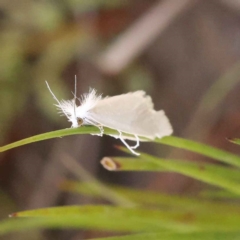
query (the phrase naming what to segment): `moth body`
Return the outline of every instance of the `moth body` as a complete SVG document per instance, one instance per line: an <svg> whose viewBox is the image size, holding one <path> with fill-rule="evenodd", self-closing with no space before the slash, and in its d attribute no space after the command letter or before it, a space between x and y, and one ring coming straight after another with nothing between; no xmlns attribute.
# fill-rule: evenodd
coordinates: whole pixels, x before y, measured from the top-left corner
<svg viewBox="0 0 240 240"><path fill-rule="evenodd" d="M114 129L118 131L120 135L112 135L116 138L119 138L128 148L129 150L138 155L133 149L139 146L139 137L143 137L151 139L160 138L170 135L173 131L170 123L163 110L158 111L154 110L151 97L147 96L144 91L140 91L132 92L111 97L102 98L102 95L97 95L96 90L90 89L89 93L82 95L81 98L76 98L76 91L73 100L65 100L59 101L52 92L48 84L47 84L50 91L54 98L58 103L56 105L59 111L67 117L68 121L72 123L72 127L79 127L82 125L92 125L97 126L100 130L100 136L103 132L103 127L106 127ZM136 140L137 142L136 146L131 147L126 143L124 139L132 140ZM121 135L124 133L134 135L129 137Z"/></svg>

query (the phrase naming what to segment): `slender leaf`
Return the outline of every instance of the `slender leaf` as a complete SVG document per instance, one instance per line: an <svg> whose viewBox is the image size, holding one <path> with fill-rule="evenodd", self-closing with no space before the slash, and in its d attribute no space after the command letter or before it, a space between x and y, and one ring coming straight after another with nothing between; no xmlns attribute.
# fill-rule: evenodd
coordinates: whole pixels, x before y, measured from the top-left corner
<svg viewBox="0 0 240 240"><path fill-rule="evenodd" d="M0 147L0 152L2 152L21 146L35 142L56 138L60 138L66 136L81 134L87 134L98 135L100 132L98 128L93 126L81 126L83 127L75 128L69 128L45 133L37 135L27 138L8 144L4 146ZM104 134L109 135L114 135L118 136L119 132L115 130L108 128L104 128ZM123 136L131 136L131 134L123 134ZM145 141L149 141L146 138ZM135 137L132 138L135 139Z"/></svg>
<svg viewBox="0 0 240 240"><path fill-rule="evenodd" d="M16 217L31 217L32 220L40 220L42 221L33 223L27 228L40 226L49 227L81 227L85 229L99 229L106 230L129 231L154 231L171 230L177 232L213 231L240 231L240 212L238 211L220 212L222 211L212 213L203 211L196 214L192 211L164 209L165 210L155 209L133 208L128 208L104 206L69 206L65 207L58 207L19 212L12 215ZM0 233L4 232L12 230L6 222L1 224L0 225Z"/></svg>
<svg viewBox="0 0 240 240"><path fill-rule="evenodd" d="M222 167L209 164L200 164L192 162L168 160L157 158L151 156L146 154L141 154L141 159L146 159L158 163L162 167L164 167L174 172L182 174L186 176L194 178L194 179L202 181L206 183L221 187L234 193L240 195L240 190L239 171L229 169Z"/></svg>
<svg viewBox="0 0 240 240"><path fill-rule="evenodd" d="M230 139L231 138L227 139L228 141L235 144L240 145L240 139L238 138L234 138Z"/></svg>
<svg viewBox="0 0 240 240"><path fill-rule="evenodd" d="M170 146L176 147L178 148L187 150L203 155L225 163L230 164L234 166L240 167L240 157L231 153L200 143L185 139L173 136L168 136L170 137L165 137L160 139L156 139L155 142L158 143L164 144Z"/></svg>
<svg viewBox="0 0 240 240"><path fill-rule="evenodd" d="M136 163L136 158L126 160L121 158L104 158L101 162L105 168L105 166L109 170L108 166L111 164L106 164L106 162L114 162L110 165L117 167L110 170L119 170L123 171L125 169L127 170L138 171L141 169L145 171L163 171L164 168L166 171L170 171L182 174L189 177L220 187L239 195L240 193L240 182L239 171L232 169L211 164L205 163L199 163L187 161L180 160L164 159L158 158L147 154L141 153L140 157L138 158ZM124 151L128 151L124 148L120 147ZM154 168L152 164L156 164ZM135 162L134 165L131 161Z"/></svg>
<svg viewBox="0 0 240 240"><path fill-rule="evenodd" d="M168 240L219 240L236 240L240 237L240 232L207 232L185 233L179 234L181 233L172 233L159 232L155 233L151 233L133 234L122 236L116 237L98 238L93 240L147 240L145 239L152 240L157 240L161 239Z"/></svg>
<svg viewBox="0 0 240 240"><path fill-rule="evenodd" d="M155 139L154 142L163 144L183 149L187 150L204 155L222 162L230 164L239 167L240 165L240 157L231 153L212 147L199 143L193 141L172 136L168 136L160 139ZM99 129L93 126L83 126L79 128L72 128L64 129L37 135L24 139L18 141L4 146L0 147L0 152L6 151L13 148L32 143L49 139L79 134L99 134ZM107 128L104 128L104 134L109 135L113 135L117 136L120 134L115 130ZM144 141L150 141L145 138L140 138ZM123 136L131 136L131 134L123 134Z"/></svg>
<svg viewBox="0 0 240 240"><path fill-rule="evenodd" d="M54 138L58 138L66 136L80 134L99 133L99 130L95 127L83 126L85 127L77 128L71 128L54 131L41 134L37 135L27 138L23 139L7 145L0 147L0 152L3 152L13 148L28 144L35 142L46 140Z"/></svg>
<svg viewBox="0 0 240 240"><path fill-rule="evenodd" d="M200 211L213 212L229 213L230 212L240 212L240 207L237 203L235 204L231 202L230 204L227 202L211 201L204 199L199 199L188 196L181 196L171 195L149 191L150 190L138 190L131 188L123 187L115 185L111 185L113 186L108 186L109 189L113 189L115 191L139 204L144 204L148 207L151 205L158 206L159 208L177 210L181 209L187 211L192 211L196 213ZM83 183L72 181L67 181L62 185L62 189L72 192L76 192L82 194L94 197L103 197L99 191L95 191L90 187L92 183Z"/></svg>
<svg viewBox="0 0 240 240"><path fill-rule="evenodd" d="M182 219L185 215L181 212L168 212L136 208L125 208L105 206L67 206L65 207L58 207L34 210L15 213L11 216L18 217L37 217L37 219L46 219L46 223L44 220L39 222L33 223L33 226L56 227L81 227L87 229L92 229L126 231L143 231L165 229L171 229L182 232L193 231L197 229L201 229L201 227L195 226L187 223ZM1 232L1 224L0 226L0 234Z"/></svg>
<svg viewBox="0 0 240 240"><path fill-rule="evenodd" d="M239 199L240 196L228 191L224 190L204 190L202 191L201 191L199 195L204 198L213 199Z"/></svg>
<svg viewBox="0 0 240 240"><path fill-rule="evenodd" d="M104 157L101 161L101 165L102 163L103 167L111 171L165 171L163 172L170 171L168 169L155 163L156 162L147 161L140 158L126 157ZM118 148L120 149L124 149L125 148L119 147Z"/></svg>

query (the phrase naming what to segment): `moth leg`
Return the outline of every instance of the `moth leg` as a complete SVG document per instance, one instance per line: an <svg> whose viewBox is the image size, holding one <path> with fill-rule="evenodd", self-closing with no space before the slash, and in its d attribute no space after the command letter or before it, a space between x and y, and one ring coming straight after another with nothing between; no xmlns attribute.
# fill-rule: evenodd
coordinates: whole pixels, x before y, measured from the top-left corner
<svg viewBox="0 0 240 240"><path fill-rule="evenodd" d="M97 135L102 137L104 132L103 126L97 123L93 123L91 124L95 126L100 130L100 134Z"/></svg>
<svg viewBox="0 0 240 240"><path fill-rule="evenodd" d="M119 132L119 138L126 147L134 154L138 156L140 155L140 154L134 151L132 147L128 145L128 144L122 137L122 132L121 131L117 131Z"/></svg>
<svg viewBox="0 0 240 240"><path fill-rule="evenodd" d="M87 119L88 124L92 125L96 127L100 130L100 134L95 134L102 137L104 132L103 126L101 124L88 120Z"/></svg>
<svg viewBox="0 0 240 240"><path fill-rule="evenodd" d="M104 132L103 126L101 125L94 125L99 128L100 132L100 136L102 137Z"/></svg>
<svg viewBox="0 0 240 240"><path fill-rule="evenodd" d="M131 147L133 149L134 149L138 148L140 144L139 143L139 137L136 135L134 135L136 140L136 145Z"/></svg>

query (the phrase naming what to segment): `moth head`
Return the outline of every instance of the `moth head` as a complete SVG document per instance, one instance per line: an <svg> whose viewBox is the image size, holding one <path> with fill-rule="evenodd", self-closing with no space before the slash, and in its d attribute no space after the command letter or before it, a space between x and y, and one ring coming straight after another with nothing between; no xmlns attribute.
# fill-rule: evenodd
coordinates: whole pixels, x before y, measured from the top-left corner
<svg viewBox="0 0 240 240"><path fill-rule="evenodd" d="M72 118L68 120L71 122L72 122L72 128L74 128L79 127L83 125L83 119L78 117L72 116Z"/></svg>
<svg viewBox="0 0 240 240"><path fill-rule="evenodd" d="M84 125L83 124L83 119L78 117L77 118L77 122L78 126Z"/></svg>
<svg viewBox="0 0 240 240"><path fill-rule="evenodd" d="M56 101L59 104L56 104L57 107L60 113L64 115L68 118L68 121L72 123L72 127L77 127L81 125L82 125L83 121L80 117L80 119L76 117L76 107L77 109L76 102L76 97L74 94L74 99L72 100L66 100L68 101L63 100L59 101L50 88L50 87L46 81L46 83L48 88L53 97Z"/></svg>
<svg viewBox="0 0 240 240"><path fill-rule="evenodd" d="M73 101L61 101L61 106L57 106L62 113L68 118L68 121L72 123L72 128L76 128L82 126L84 123L84 121L82 117L78 115L76 115L76 109L78 108L80 108L75 105L75 100L71 100Z"/></svg>
<svg viewBox="0 0 240 240"><path fill-rule="evenodd" d="M96 90L92 89L90 89L89 93L85 94L79 99L77 99L76 94L77 93L76 88L76 77L75 80L75 92L73 93L74 97L72 100L63 100L59 101L50 88L47 82L46 83L49 90L55 100L56 100L57 104L55 104L57 107L61 115L65 115L68 119L68 121L72 123L72 128L80 127L81 125L86 124L85 120L87 119L89 109L93 108L96 104L101 98L101 95L98 96L96 93ZM80 103L80 105L77 105L76 101L78 100Z"/></svg>
<svg viewBox="0 0 240 240"><path fill-rule="evenodd" d="M70 127L74 128L82 126L84 122L82 118L71 116L73 117L68 120L71 122L72 122L72 126Z"/></svg>

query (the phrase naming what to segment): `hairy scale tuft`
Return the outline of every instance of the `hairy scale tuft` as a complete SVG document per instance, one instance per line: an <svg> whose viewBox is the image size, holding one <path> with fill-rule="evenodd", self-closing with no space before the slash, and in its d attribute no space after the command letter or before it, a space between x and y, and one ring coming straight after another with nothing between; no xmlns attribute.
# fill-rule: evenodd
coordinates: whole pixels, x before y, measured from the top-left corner
<svg viewBox="0 0 240 240"><path fill-rule="evenodd" d="M77 117L83 118L87 117L88 111L96 106L96 105L102 98L102 96L97 94L96 90L94 89L90 89L88 93L82 95L80 99L79 97L78 99L80 103L80 106L77 107L76 112Z"/></svg>
<svg viewBox="0 0 240 240"><path fill-rule="evenodd" d="M94 107L98 101L102 99L102 96L97 94L96 90L95 89L91 89L90 88L89 93L83 94L79 100L81 105L81 107L88 109L90 109Z"/></svg>

